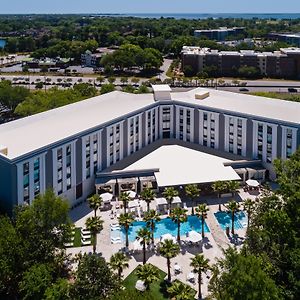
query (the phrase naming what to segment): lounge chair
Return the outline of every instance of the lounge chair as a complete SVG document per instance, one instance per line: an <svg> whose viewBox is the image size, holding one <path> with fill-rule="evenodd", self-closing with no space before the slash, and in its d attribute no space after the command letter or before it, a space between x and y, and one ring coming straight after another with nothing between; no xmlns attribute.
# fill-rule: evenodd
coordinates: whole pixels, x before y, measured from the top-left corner
<svg viewBox="0 0 300 300"><path fill-rule="evenodd" d="M120 237L112 237L111 240L112 245L113 244L122 243L122 241Z"/></svg>
<svg viewBox="0 0 300 300"><path fill-rule="evenodd" d="M64 246L67 247L73 247L74 246L73 242L68 242L70 243L65 243Z"/></svg>
<svg viewBox="0 0 300 300"><path fill-rule="evenodd" d="M174 265L174 270L175 274L178 274L182 272L181 266L176 262Z"/></svg>
<svg viewBox="0 0 300 300"><path fill-rule="evenodd" d="M81 239L81 241L82 245L87 246L87 245L91 245L91 240L87 240Z"/></svg>
<svg viewBox="0 0 300 300"><path fill-rule="evenodd" d="M190 282L195 283L195 274L192 272L190 272L187 276L187 280Z"/></svg>

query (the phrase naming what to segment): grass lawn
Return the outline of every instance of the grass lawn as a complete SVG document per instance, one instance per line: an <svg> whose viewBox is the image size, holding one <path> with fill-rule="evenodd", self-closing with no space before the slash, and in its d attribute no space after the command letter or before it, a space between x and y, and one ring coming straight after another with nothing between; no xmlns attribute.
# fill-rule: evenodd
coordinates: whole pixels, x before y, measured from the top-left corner
<svg viewBox="0 0 300 300"><path fill-rule="evenodd" d="M123 298L123 293L122 291L119 295L118 293L118 299L129 299L128 296L134 297L134 300L146 299L161 300L169 299L168 292L167 294L167 289L171 284L166 282L164 279L165 278L167 274L158 268L157 269L159 273L159 280L151 284L149 290L144 292L140 292L135 289L135 285L138 279L136 275L136 269L123 281L123 285L124 285L126 289L124 292L124 296ZM196 295L196 290L195 293Z"/></svg>
<svg viewBox="0 0 300 300"><path fill-rule="evenodd" d="M80 227L76 227L75 229L74 242L74 247L81 247L81 229Z"/></svg>

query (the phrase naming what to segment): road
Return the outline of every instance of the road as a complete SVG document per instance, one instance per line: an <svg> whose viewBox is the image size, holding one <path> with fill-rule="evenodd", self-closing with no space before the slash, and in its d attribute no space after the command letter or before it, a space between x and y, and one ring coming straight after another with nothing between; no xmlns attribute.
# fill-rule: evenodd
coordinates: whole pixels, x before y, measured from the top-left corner
<svg viewBox="0 0 300 300"><path fill-rule="evenodd" d="M163 72L157 77L159 78L163 81L169 77L166 74L173 60L169 59L164 59L163 64L160 69Z"/></svg>

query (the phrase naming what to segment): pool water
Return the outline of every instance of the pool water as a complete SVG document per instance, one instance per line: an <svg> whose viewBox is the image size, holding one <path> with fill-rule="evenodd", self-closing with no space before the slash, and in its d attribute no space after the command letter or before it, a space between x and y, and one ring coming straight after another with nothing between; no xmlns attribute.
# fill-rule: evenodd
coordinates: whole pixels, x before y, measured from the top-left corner
<svg viewBox="0 0 300 300"><path fill-rule="evenodd" d="M177 235L177 224L169 218L166 218L156 223L154 234L154 238L159 238L163 235L168 233L176 237ZM180 232L181 236L186 235L187 232L194 230L201 233L202 229L201 220L196 216L188 216L187 222L181 223ZM133 242L136 238L137 232L140 228L146 227L146 223L142 221L135 221L129 229L129 241ZM111 237L121 237L122 240L125 240L125 231L122 227L121 231L117 230L111 231ZM209 233L209 229L206 223L204 223L204 231Z"/></svg>
<svg viewBox="0 0 300 300"><path fill-rule="evenodd" d="M231 228L231 214L230 212L226 212L220 211L222 212L218 212L214 213L215 216L219 224L223 230L226 230L226 226L227 227ZM237 229L241 229L247 227L247 218L246 214L242 211L240 211L235 213L234 222L234 228Z"/></svg>

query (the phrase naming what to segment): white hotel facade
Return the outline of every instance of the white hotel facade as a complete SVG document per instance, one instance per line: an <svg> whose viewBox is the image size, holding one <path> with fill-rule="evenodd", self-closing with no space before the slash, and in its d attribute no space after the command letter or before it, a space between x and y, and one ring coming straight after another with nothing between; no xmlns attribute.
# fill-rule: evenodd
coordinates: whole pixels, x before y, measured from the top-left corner
<svg viewBox="0 0 300 300"><path fill-rule="evenodd" d="M53 188L56 194L66 197L72 206L81 201L94 191L96 174L112 166L139 151L157 142L181 141L187 147L191 145L200 145L203 151L214 151L219 155L232 155L236 160L247 161L259 160L270 173L270 177L274 177L272 163L275 158L287 159L300 146L300 104L298 103L200 88L185 92L172 92L168 86L158 85L153 87L154 94L130 94L116 91L63 107L14 121L0 126L0 206L9 213L16 204L31 203L34 198L48 188Z"/></svg>

